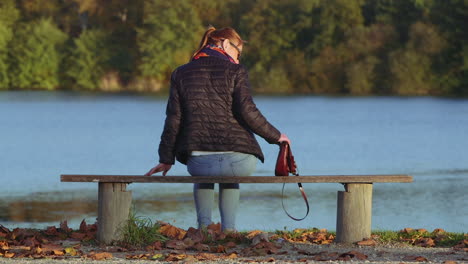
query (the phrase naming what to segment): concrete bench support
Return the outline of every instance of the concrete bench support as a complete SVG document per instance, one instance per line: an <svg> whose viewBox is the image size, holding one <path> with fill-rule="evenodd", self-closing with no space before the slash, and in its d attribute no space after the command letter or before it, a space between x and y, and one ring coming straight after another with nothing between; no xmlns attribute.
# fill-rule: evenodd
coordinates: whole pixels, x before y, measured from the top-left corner
<svg viewBox="0 0 468 264"><path fill-rule="evenodd" d="M365 238L370 238L371 234L372 201L372 184L345 184L345 191L339 191L337 201L337 215L336 234L337 232L336 242L341 243L351 243L362 240Z"/></svg>
<svg viewBox="0 0 468 264"><path fill-rule="evenodd" d="M106 244L110 244L112 241L121 239L121 232L119 232L123 224L128 220L132 198L131 191L126 191L127 183L110 183L100 182L98 189L98 228L97 237L100 242Z"/></svg>

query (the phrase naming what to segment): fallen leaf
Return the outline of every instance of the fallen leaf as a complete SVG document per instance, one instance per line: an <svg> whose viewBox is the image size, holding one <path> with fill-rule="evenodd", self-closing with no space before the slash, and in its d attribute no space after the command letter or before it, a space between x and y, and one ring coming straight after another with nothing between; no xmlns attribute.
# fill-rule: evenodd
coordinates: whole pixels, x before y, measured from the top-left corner
<svg viewBox="0 0 468 264"><path fill-rule="evenodd" d="M186 248L189 248L195 245L195 243L191 238L187 238L187 237L183 240L184 244L188 247Z"/></svg>
<svg viewBox="0 0 468 264"><path fill-rule="evenodd" d="M409 234L410 233L414 231L414 229L410 228L405 228L401 231L400 232Z"/></svg>
<svg viewBox="0 0 468 264"><path fill-rule="evenodd" d="M443 229L437 228L438 229L433 229L435 230L431 233L438 234L442 234L447 232Z"/></svg>
<svg viewBox="0 0 468 264"><path fill-rule="evenodd" d="M234 259L238 258L238 257L237 253L231 253L225 256L224 257L224 258L229 259Z"/></svg>
<svg viewBox="0 0 468 264"><path fill-rule="evenodd" d="M40 247L37 248L38 251L40 249L41 252L49 253L54 253L54 251L62 251L65 249L61 246L56 244L46 244L42 245L42 248ZM41 253L40 252L36 252L39 253Z"/></svg>
<svg viewBox="0 0 468 264"><path fill-rule="evenodd" d="M151 259L154 260L163 260L164 259L164 255L162 254L156 254L152 256Z"/></svg>
<svg viewBox="0 0 468 264"><path fill-rule="evenodd" d="M246 238L251 239L258 235L259 234L263 233L263 231L257 230L252 230L254 231L250 231L246 236Z"/></svg>
<svg viewBox="0 0 468 264"><path fill-rule="evenodd" d="M32 248L33 248L40 245L41 243L35 238L37 237L31 237L27 238L21 242L22 244L22 245L31 247Z"/></svg>
<svg viewBox="0 0 468 264"><path fill-rule="evenodd" d="M188 248L188 247L183 241L177 240L171 240L166 242L166 247L169 248L179 250L184 250Z"/></svg>
<svg viewBox="0 0 468 264"><path fill-rule="evenodd" d="M36 259L41 259L46 257L40 254L36 254L34 253L30 255L31 258Z"/></svg>
<svg viewBox="0 0 468 264"><path fill-rule="evenodd" d="M431 238L422 238L418 239L415 243L415 245L423 247L434 247L435 245L435 243L433 239Z"/></svg>
<svg viewBox="0 0 468 264"><path fill-rule="evenodd" d="M27 251L31 250L31 247L29 246L11 246L10 249L13 250L22 250Z"/></svg>
<svg viewBox="0 0 468 264"><path fill-rule="evenodd" d="M160 229L160 233L170 238L175 239L179 239L179 240L183 239L186 234L186 231L184 230L168 224L169 225L161 226Z"/></svg>
<svg viewBox="0 0 468 264"><path fill-rule="evenodd" d="M61 231L64 231L62 232L68 233L72 231L72 229L68 227L68 224L66 220L60 223L60 227Z"/></svg>
<svg viewBox="0 0 468 264"><path fill-rule="evenodd" d="M187 255L183 260L184 260L184 263L193 263L198 261L198 260L195 256L191 255Z"/></svg>
<svg viewBox="0 0 468 264"><path fill-rule="evenodd" d="M227 248L233 248L237 246L238 245L234 242L230 241L226 243L225 246Z"/></svg>
<svg viewBox="0 0 468 264"><path fill-rule="evenodd" d="M218 245L216 246L210 247L210 251L213 253L226 253L226 250L224 246L222 245Z"/></svg>
<svg viewBox="0 0 468 264"><path fill-rule="evenodd" d="M84 218L80 224L79 231L85 233L86 233L88 229L87 226L85 219Z"/></svg>
<svg viewBox="0 0 468 264"><path fill-rule="evenodd" d="M468 239L464 239L464 240L459 242L458 244L454 246L454 248L459 249L464 248L468 246Z"/></svg>
<svg viewBox="0 0 468 264"><path fill-rule="evenodd" d="M188 256L184 254L169 254L165 259L165 261L178 261L186 258Z"/></svg>
<svg viewBox="0 0 468 264"><path fill-rule="evenodd" d="M403 258L403 260L408 261L426 262L428 261L427 259L421 256L407 256Z"/></svg>
<svg viewBox="0 0 468 264"><path fill-rule="evenodd" d="M42 248L41 247L37 247L35 250L35 253L38 254L42 254L43 252Z"/></svg>
<svg viewBox="0 0 468 264"><path fill-rule="evenodd" d="M72 239L83 240L86 236L86 234L82 233L73 232L73 234L72 232L70 236Z"/></svg>
<svg viewBox="0 0 468 264"><path fill-rule="evenodd" d="M152 251L156 250L158 251L162 250L162 245L161 241L155 241L154 243L146 247L146 250L149 251L154 250Z"/></svg>
<svg viewBox="0 0 468 264"><path fill-rule="evenodd" d="M252 238L252 245L256 245L262 242L269 242L268 235L267 233L263 233L263 232L258 234Z"/></svg>
<svg viewBox="0 0 468 264"><path fill-rule="evenodd" d="M264 249L267 254L276 254L281 247L281 246L275 244L271 242L262 242L254 246L255 249Z"/></svg>
<svg viewBox="0 0 468 264"><path fill-rule="evenodd" d="M5 241L0 241L0 249L4 250L8 250L9 248L9 246L7 242Z"/></svg>
<svg viewBox="0 0 468 264"><path fill-rule="evenodd" d="M44 233L47 235L52 236L57 236L59 233L55 226L49 226Z"/></svg>
<svg viewBox="0 0 468 264"><path fill-rule="evenodd" d="M193 248L198 251L210 251L210 249L209 245L200 243L198 243L194 245Z"/></svg>
<svg viewBox="0 0 468 264"><path fill-rule="evenodd" d="M195 255L196 259L199 260L214 260L218 258L216 255L208 253L197 253L199 254Z"/></svg>
<svg viewBox="0 0 468 264"><path fill-rule="evenodd" d="M5 259L6 258L13 258L15 254L16 253L6 252L4 254Z"/></svg>
<svg viewBox="0 0 468 264"><path fill-rule="evenodd" d="M145 260L148 259L149 255L150 254L138 254L134 255L136 254L131 255L133 254L128 254L127 256L126 254L126 259L138 259L142 260L141 259Z"/></svg>
<svg viewBox="0 0 468 264"><path fill-rule="evenodd" d="M90 258L94 260L102 260L114 258L112 257L114 256L110 253L106 252L102 252L100 253L93 253L88 256Z"/></svg>
<svg viewBox="0 0 468 264"><path fill-rule="evenodd" d="M447 260L441 263L445 264L457 264L457 261L449 260Z"/></svg>
<svg viewBox="0 0 468 264"><path fill-rule="evenodd" d="M376 245L376 241L372 239L367 239L357 242L357 245L364 246L374 246Z"/></svg>
<svg viewBox="0 0 468 264"><path fill-rule="evenodd" d="M10 233L10 230L2 225L0 225L0 233Z"/></svg>
<svg viewBox="0 0 468 264"><path fill-rule="evenodd" d="M356 251L350 251L348 252L341 255L340 254L340 258L342 256L348 256L353 259L355 258L356 259L361 260L365 260L369 257L368 256L360 252Z"/></svg>
<svg viewBox="0 0 468 264"><path fill-rule="evenodd" d="M34 230L19 228L15 228L9 235L12 240L16 240L20 241L25 239L29 237L33 237L38 232L32 231Z"/></svg>
<svg viewBox="0 0 468 264"><path fill-rule="evenodd" d="M207 230L209 230L213 231L217 233L221 233L221 223L213 223L207 226Z"/></svg>
<svg viewBox="0 0 468 264"><path fill-rule="evenodd" d="M191 227L187 230L186 237L191 239L195 242L202 242L204 240L204 236L201 230L200 229L196 229L192 227Z"/></svg>
<svg viewBox="0 0 468 264"><path fill-rule="evenodd" d="M69 248L65 248L65 253L71 256L76 256L78 253L76 249L72 247L67 247Z"/></svg>
<svg viewBox="0 0 468 264"><path fill-rule="evenodd" d="M52 253L56 256L63 256L65 254L63 250L53 250Z"/></svg>

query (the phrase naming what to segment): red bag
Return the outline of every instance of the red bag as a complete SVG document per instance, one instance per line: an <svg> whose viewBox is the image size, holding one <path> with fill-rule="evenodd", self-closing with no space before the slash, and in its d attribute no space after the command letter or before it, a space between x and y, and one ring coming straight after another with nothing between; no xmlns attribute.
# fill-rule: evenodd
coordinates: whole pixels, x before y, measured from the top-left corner
<svg viewBox="0 0 468 264"><path fill-rule="evenodd" d="M294 175L298 174L297 173L297 167L290 147L288 143L284 141L280 143L280 149L277 160L276 164L275 173L276 176L289 176L290 173Z"/></svg>
<svg viewBox="0 0 468 264"><path fill-rule="evenodd" d="M275 170L275 176L289 176L289 173L296 176L300 176L297 171L297 167L290 147L288 143L283 141L279 143L280 149L277 159ZM290 215L287 211L284 206L284 192L285 182L282 189L282 203L283 209L288 216L293 220L300 221L306 218L309 212L309 204L301 183L298 183L298 185L307 208L307 212L303 218L296 218Z"/></svg>

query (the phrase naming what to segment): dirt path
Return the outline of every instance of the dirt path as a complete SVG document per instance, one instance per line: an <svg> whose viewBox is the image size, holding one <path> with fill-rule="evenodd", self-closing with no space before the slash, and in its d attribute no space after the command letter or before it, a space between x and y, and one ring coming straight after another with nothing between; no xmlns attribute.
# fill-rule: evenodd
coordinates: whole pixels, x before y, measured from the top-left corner
<svg viewBox="0 0 468 264"><path fill-rule="evenodd" d="M279 263L341 263L349 261L353 263L407 263L414 262L451 264L456 263L468 263L468 254L466 249L444 248L426 248L403 245L360 246L352 245L347 246L334 244L326 245L316 245L308 243L293 243L284 241L274 244L278 251L270 252L265 242L259 243L258 250L249 251L252 247L238 246L221 253L212 253L188 250L170 250L166 249L150 251L126 251L118 247L85 247L81 248L84 254L76 257L57 257L57 259L47 258L43 259L17 258L9 259L0 257L0 263L71 263L199 263L266 263L270 262ZM93 253L104 252L108 255L99 260L92 259ZM150 260L159 256L162 260Z"/></svg>

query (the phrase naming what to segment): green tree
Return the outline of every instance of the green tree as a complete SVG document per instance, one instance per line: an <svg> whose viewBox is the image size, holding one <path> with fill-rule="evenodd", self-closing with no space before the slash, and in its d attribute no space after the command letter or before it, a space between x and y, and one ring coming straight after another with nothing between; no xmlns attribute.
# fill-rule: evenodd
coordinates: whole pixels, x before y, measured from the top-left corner
<svg viewBox="0 0 468 264"><path fill-rule="evenodd" d="M9 68L8 55L8 46L13 36L13 27L16 22L19 18L19 10L15 6L14 0L3 0L0 4L0 90L5 89L9 89L10 81L8 75Z"/></svg>
<svg viewBox="0 0 468 264"><path fill-rule="evenodd" d="M13 40L10 43L10 47L9 51L11 60L10 75L11 86L21 89L46 89L51 90L57 88L60 83L59 73L62 60L62 47L67 39L66 35L56 27L50 19L40 19L40 20L22 24L17 27Z"/></svg>
<svg viewBox="0 0 468 264"><path fill-rule="evenodd" d="M13 0L2 0L0 3L0 21L4 26L9 27L13 27L19 18L20 17L20 13L18 9L16 7L15 1Z"/></svg>
<svg viewBox="0 0 468 264"><path fill-rule="evenodd" d="M323 49L321 53L312 60L311 68L312 74L308 80L313 92L322 93L332 93L371 94L377 91L376 86L379 82L379 78L385 78L385 73L382 74L381 64L386 60L386 53L396 35L392 27L387 25L377 24L366 27L362 25L350 30L345 33L344 39L340 44L335 47L329 46Z"/></svg>
<svg viewBox="0 0 468 264"><path fill-rule="evenodd" d="M168 80L171 71L179 65L188 62L203 34L203 27L196 11L191 4L189 0L180 0L177 5L167 1L149 0L145 3L145 10L142 28L138 32L138 46L141 56L140 64L138 66L142 77L162 81Z"/></svg>
<svg viewBox="0 0 468 264"><path fill-rule="evenodd" d="M385 66L387 59L387 54L394 45L397 37L394 29L391 25L378 24L374 24L369 26L360 26L353 29L346 33L346 39L343 44L339 46L347 54L344 69L346 77L345 85L346 91L352 94L364 94L381 93L385 91L388 72Z"/></svg>
<svg viewBox="0 0 468 264"><path fill-rule="evenodd" d="M437 61L436 70L439 75L438 81L439 85L451 93L458 95L468 95L468 33L466 29L466 21L468 21L468 1L462 0L447 0L445 1L434 1L430 13L431 22L438 27L440 32L447 41L447 47L436 57Z"/></svg>
<svg viewBox="0 0 468 264"><path fill-rule="evenodd" d="M75 0L79 6L79 11L83 27L91 29L99 29L106 32L111 40L110 44L107 48L112 55L110 63L113 65L113 74L115 79L113 82L127 84L132 78L135 73L136 65L139 55L137 43L137 29L142 26L144 7L144 0Z"/></svg>
<svg viewBox="0 0 468 264"><path fill-rule="evenodd" d="M72 49L70 58L67 62L68 65L66 74L72 81L72 85L81 88L88 90L98 90L105 75L112 68L110 63L112 56L111 52L109 48L110 44L110 37L108 33L99 29L95 29L93 30L86 30L79 37L74 40L74 46Z"/></svg>
<svg viewBox="0 0 468 264"><path fill-rule="evenodd" d="M298 68L290 58L292 56L302 61L307 55L301 49L301 34L306 28L310 27L311 21L310 13L318 1L292 0L279 1L271 0L260 0L253 3L252 7L241 19L241 30L247 34L248 44L244 47L246 55L242 62L252 69L252 83L255 89L259 91L278 92L292 92L297 83L300 83L299 77L304 75L304 71L308 68ZM301 85L298 90L304 89ZM272 79L276 81L267 81Z"/></svg>
<svg viewBox="0 0 468 264"><path fill-rule="evenodd" d="M367 24L379 24L377 23L392 25L397 31L400 41L404 44L408 39L410 26L417 21L421 19L426 6L422 2L425 0L407 0L403 1L395 0L367 0L363 8L363 13Z"/></svg>
<svg viewBox="0 0 468 264"><path fill-rule="evenodd" d="M319 54L322 50L324 48L328 46L335 47L339 44L344 41L346 32L364 24L364 18L362 14L362 5L364 4L364 0L349 1L350 0L322 0L319 7L319 19L313 29L318 33L314 37L311 47L314 54Z"/></svg>
<svg viewBox="0 0 468 264"><path fill-rule="evenodd" d="M81 31L80 21L79 6L75 0L17 0L17 5L21 11L23 22L34 21L43 18L51 18L57 26L64 32L72 36L78 36Z"/></svg>
<svg viewBox="0 0 468 264"><path fill-rule="evenodd" d="M422 95L442 93L447 93L436 84L437 76L433 69L433 57L442 51L445 45L445 41L441 36L437 29L433 25L417 22L411 26L409 40L404 48L395 51L390 54L390 68L392 75L392 88L394 93L404 95Z"/></svg>
<svg viewBox="0 0 468 264"><path fill-rule="evenodd" d="M338 94L344 92L344 85L346 78L344 67L346 60L345 56L341 54L339 49L328 46L328 47L323 48L318 56L312 60L311 65L311 75L309 79L311 90L314 93L325 93Z"/></svg>
<svg viewBox="0 0 468 264"><path fill-rule="evenodd" d="M7 58L8 60L8 45L12 38L12 30L0 22L0 90L5 90L9 88L9 84L8 69L9 71L8 63Z"/></svg>

